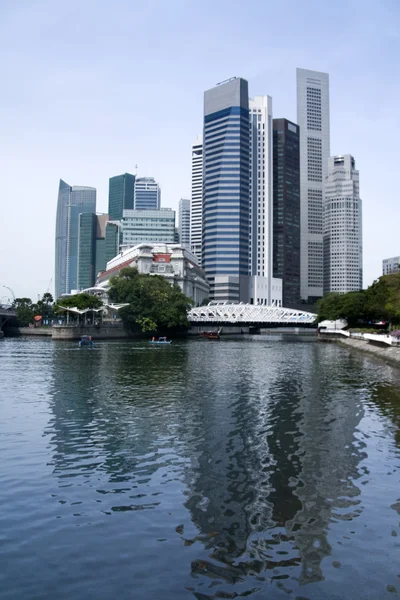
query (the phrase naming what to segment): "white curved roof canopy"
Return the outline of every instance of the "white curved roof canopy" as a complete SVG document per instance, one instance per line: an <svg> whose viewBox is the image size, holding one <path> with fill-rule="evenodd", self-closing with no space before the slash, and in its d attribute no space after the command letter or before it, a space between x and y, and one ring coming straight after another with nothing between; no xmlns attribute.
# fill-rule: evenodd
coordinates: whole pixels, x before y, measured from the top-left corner
<svg viewBox="0 0 400 600"><path fill-rule="evenodd" d="M254 323L261 324L276 323L297 325L312 324L316 321L317 315L312 313L287 308L261 305L239 304L228 304L223 303L193 308L188 313L188 319L192 324L206 322L210 322L235 324Z"/></svg>

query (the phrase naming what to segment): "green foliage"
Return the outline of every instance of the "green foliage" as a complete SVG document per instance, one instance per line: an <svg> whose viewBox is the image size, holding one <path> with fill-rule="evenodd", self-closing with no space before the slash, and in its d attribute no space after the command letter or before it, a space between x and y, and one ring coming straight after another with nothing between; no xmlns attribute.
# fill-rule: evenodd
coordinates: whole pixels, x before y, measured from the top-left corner
<svg viewBox="0 0 400 600"><path fill-rule="evenodd" d="M318 321L326 320L335 320L339 318L346 319L350 327L362 323L379 320L397 322L400 320L400 273L396 273L381 277L365 290L357 292L350 292L346 294L342 294L332 293L328 294L317 302Z"/></svg>
<svg viewBox="0 0 400 600"><path fill-rule="evenodd" d="M35 321L34 317L39 315L45 318L51 318L53 310L52 304L53 302L53 296L49 293L45 293L37 303L33 303L31 299L26 297L16 298L13 303L13 307L16 311L16 318L20 327L25 327L34 322Z"/></svg>
<svg viewBox="0 0 400 600"><path fill-rule="evenodd" d="M61 312L59 307L68 307L72 308L75 307L81 310L88 308L96 309L101 307L103 303L97 296L93 296L87 293L82 293L64 297L58 299L54 308L55 312Z"/></svg>
<svg viewBox="0 0 400 600"><path fill-rule="evenodd" d="M120 310L119 314L126 327L134 331L162 331L166 333L174 329L188 327L187 312L193 302L183 294L179 287L170 285L166 279L157 275L139 274L136 268L127 267L121 270L120 274L110 280L109 295L110 300L115 303L126 303L130 304Z"/></svg>

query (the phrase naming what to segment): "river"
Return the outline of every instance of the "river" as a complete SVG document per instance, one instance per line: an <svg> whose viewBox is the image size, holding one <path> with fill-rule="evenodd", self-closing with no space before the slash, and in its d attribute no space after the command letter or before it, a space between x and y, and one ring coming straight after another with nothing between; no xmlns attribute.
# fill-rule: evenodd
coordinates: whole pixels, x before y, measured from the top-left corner
<svg viewBox="0 0 400 600"><path fill-rule="evenodd" d="M146 342L99 342L94 349L78 348L77 344L25 338L0 341L0 563L0 597L4 600L105 600L111 599L166 600L234 598L313 600L392 599L400 594L400 370L376 359L333 344L317 343L313 337L245 336L215 342L201 339L176 341L170 346L152 347Z"/></svg>

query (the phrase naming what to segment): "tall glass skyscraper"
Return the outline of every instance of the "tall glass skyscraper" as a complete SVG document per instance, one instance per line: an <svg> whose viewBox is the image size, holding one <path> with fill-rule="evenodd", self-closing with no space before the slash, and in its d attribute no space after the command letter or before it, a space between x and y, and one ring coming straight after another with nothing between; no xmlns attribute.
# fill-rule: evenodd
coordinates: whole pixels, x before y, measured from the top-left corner
<svg viewBox="0 0 400 600"><path fill-rule="evenodd" d="M108 214L81 213L79 217L78 254L78 278L77 289L80 290L92 287L95 283L98 272L104 271L106 267L105 252L105 228L108 218Z"/></svg>
<svg viewBox="0 0 400 600"><path fill-rule="evenodd" d="M125 174L113 177L109 179L109 206L108 204L109 218L112 221L122 220L123 210L128 209L133 209L134 197L135 176L126 172Z"/></svg>
<svg viewBox="0 0 400 600"><path fill-rule="evenodd" d="M79 216L82 213L96 213L96 189L91 187L79 186L71 186L62 180L60 180L58 197L56 221L55 252L55 297L57 298L65 293L70 293L72 289L77 289L78 281L78 250Z"/></svg>
<svg viewBox="0 0 400 600"><path fill-rule="evenodd" d="M299 127L286 119L273 119L273 271L274 277L282 279L283 284L282 299L283 307L292 307L300 303L300 148Z"/></svg>
<svg viewBox="0 0 400 600"><path fill-rule="evenodd" d="M204 192L203 217L203 265L210 283L210 296L214 299L234 302L240 300L240 276L248 276L249 270L249 113L248 84L246 80L239 78L233 78L205 92L204 101L203 170L204 175L203 188Z"/></svg>
<svg viewBox="0 0 400 600"><path fill-rule="evenodd" d="M136 178L135 184L134 203L134 210L159 210L160 208L161 191L158 183L151 177L142 177L140 178Z"/></svg>

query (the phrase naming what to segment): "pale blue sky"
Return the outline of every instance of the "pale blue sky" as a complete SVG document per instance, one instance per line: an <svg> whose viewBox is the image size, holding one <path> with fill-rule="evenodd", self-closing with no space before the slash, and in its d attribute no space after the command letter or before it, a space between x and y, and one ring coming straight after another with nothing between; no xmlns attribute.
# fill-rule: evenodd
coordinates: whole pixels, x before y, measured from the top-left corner
<svg viewBox="0 0 400 600"><path fill-rule="evenodd" d="M0 285L12 286L17 296L28 295L34 299L46 290L54 273L54 229L59 177L71 184L96 186L98 212L107 212L108 177L138 168L138 175L156 177L162 188L162 205L176 208L180 197L190 197L190 144L202 128L203 91L231 76L241 76L249 80L250 95L271 94L274 116L296 120L296 66L330 73L331 111L331 154L353 153L359 170L364 217L364 285L381 275L381 259L400 254L400 207L397 176L399 170L400 4L397 0L342 0L332 3L310 0L251 1L233 0L112 0L0 0L0 50L1 190ZM8 292L0 286L0 298Z"/></svg>

